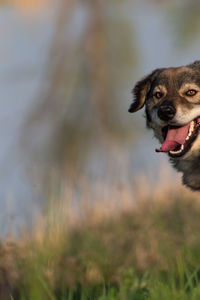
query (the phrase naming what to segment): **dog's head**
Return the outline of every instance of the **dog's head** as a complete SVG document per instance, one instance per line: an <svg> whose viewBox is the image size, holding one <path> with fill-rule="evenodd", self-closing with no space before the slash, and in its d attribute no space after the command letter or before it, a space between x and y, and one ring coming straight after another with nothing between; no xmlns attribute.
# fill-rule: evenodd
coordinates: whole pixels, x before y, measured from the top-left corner
<svg viewBox="0 0 200 300"><path fill-rule="evenodd" d="M195 148L195 144L200 143L199 127L200 119L200 61L197 61L192 64L182 67L172 68L156 69L149 75L140 80L133 89L134 100L129 109L129 112L133 113L140 109L145 105L146 119L148 127L153 129L156 136L162 144L160 148L156 152L167 152L172 158L188 157Z"/></svg>

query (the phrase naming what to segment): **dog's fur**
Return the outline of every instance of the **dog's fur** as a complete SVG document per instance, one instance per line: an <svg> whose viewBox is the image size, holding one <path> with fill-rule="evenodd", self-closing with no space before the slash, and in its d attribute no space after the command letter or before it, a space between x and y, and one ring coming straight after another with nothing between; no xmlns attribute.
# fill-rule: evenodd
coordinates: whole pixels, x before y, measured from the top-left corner
<svg viewBox="0 0 200 300"><path fill-rule="evenodd" d="M148 128L152 128L157 139L162 143L163 141L162 128L167 125L174 126L182 126L192 121L200 116L200 61L196 61L193 63L185 66L174 68L170 68L156 69L149 75L140 80L135 86L133 90L134 99L129 109L129 112L135 112L145 106L146 122ZM179 157L170 157L171 162L175 168L183 173L183 183L194 190L200 190L200 135L198 130L197 135L190 148L185 154ZM174 116L170 120L166 120L159 117L158 111L160 106L167 102L174 107L175 111ZM195 90L196 94L191 96L191 95L186 94L188 90ZM160 99L156 98L154 94L161 91L161 97L157 94Z"/></svg>

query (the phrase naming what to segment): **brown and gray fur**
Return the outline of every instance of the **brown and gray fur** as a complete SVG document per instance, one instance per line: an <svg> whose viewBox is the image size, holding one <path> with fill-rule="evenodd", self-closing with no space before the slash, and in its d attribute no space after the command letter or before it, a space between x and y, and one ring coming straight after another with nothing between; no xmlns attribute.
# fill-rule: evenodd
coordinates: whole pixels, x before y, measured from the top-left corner
<svg viewBox="0 0 200 300"><path fill-rule="evenodd" d="M190 122L194 119L200 116L200 61L196 61L193 63L183 67L156 69L150 74L140 80L135 86L133 90L134 99L129 109L129 112L135 112L145 106L146 121L147 127L153 129L156 138L162 143L163 141L162 132L162 128L167 125L176 126L182 126ZM183 173L183 183L187 186L194 190L200 190L200 135L198 131L197 139L193 143L190 150L181 157L173 158L169 158L175 168L179 171ZM159 107L166 102L172 104L175 109L174 117L170 121L161 119L158 114ZM185 91L188 89L195 89L198 93L192 97L187 97ZM155 92L161 92L163 96L159 99L155 98Z"/></svg>

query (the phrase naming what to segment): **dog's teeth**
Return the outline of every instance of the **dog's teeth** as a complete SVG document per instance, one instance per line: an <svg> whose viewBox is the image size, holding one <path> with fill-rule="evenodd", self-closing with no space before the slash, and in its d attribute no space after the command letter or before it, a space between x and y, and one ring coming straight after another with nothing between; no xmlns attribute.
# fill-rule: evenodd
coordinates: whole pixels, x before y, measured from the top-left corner
<svg viewBox="0 0 200 300"><path fill-rule="evenodd" d="M190 136L191 136L194 130L195 126L194 121L192 121L190 125L188 136L187 136L186 140L188 140Z"/></svg>
<svg viewBox="0 0 200 300"><path fill-rule="evenodd" d="M184 144L182 144L180 149L176 151L170 150L172 151L168 151L172 154L180 154L184 149Z"/></svg>
<svg viewBox="0 0 200 300"><path fill-rule="evenodd" d="M188 141L193 134L193 133L195 130L195 123L193 120L190 124L189 131L187 136L185 140L186 141ZM169 154L176 155L181 154L184 150L185 149L184 144L182 144L179 149L180 150L174 151L172 150L168 152L171 153Z"/></svg>
<svg viewBox="0 0 200 300"><path fill-rule="evenodd" d="M182 152L181 148L180 150L174 151L170 151L171 154L178 154Z"/></svg>
<svg viewBox="0 0 200 300"><path fill-rule="evenodd" d="M190 127L189 131L193 131L194 127L194 121L192 121L190 125Z"/></svg>

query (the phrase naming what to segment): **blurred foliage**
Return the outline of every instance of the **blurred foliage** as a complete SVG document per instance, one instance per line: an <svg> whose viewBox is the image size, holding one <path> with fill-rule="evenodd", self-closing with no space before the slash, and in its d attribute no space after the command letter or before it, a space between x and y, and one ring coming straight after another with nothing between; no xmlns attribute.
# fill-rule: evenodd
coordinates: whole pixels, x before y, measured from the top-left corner
<svg viewBox="0 0 200 300"><path fill-rule="evenodd" d="M123 89L129 75L136 66L138 49L133 41L132 23L124 15L120 15L120 9L123 4L115 1L108 2L88 0L84 2L80 1L61 1L54 34L52 39L46 71L46 84L42 87L40 95L40 103L29 121L29 128L35 128L35 137L38 129L46 126L51 129L49 141L45 140L47 151L56 161L63 163L66 159L68 164L78 164L90 151L93 147L105 144L109 145L113 139L124 138L128 134L120 108L123 95ZM81 25L75 19L79 12ZM25 135L29 137L30 133Z"/></svg>
<svg viewBox="0 0 200 300"><path fill-rule="evenodd" d="M50 21L53 31L46 58L39 92L35 104L35 110L32 106L30 113L21 134L23 140L22 147L25 153L31 154L43 173L49 175L44 166L45 162L48 169L56 167L61 170L67 171L71 174L76 169L85 171L85 166L93 164L96 169L100 168L103 160L105 165L111 161L115 164L120 155L115 155L117 151L123 153L124 159L129 159L124 152L128 149L133 152L133 144L141 141L141 127L138 121L141 115L136 115L133 122L127 111L131 98L131 90L138 71L144 58L140 48L141 42L136 21L132 14L137 5L136 1L120 1L82 0L35 1L15 0L15 2L5 1L19 8L31 7L35 5L42 8L55 7L54 19ZM158 5L161 9L155 11L162 12L167 19L169 27L173 31L177 46L182 40L193 42L199 29L198 18L199 5L197 1L147 1L142 2L144 10L149 7L149 3L153 3L155 10Z"/></svg>
<svg viewBox="0 0 200 300"><path fill-rule="evenodd" d="M132 129L130 122L124 102L125 91L132 89L132 79L137 70L141 59L138 46L138 39L134 21L126 13L134 8L134 3L130 1L101 1L97 0L77 1L69 1L58 1L58 13L56 19L54 32L47 60L45 74L39 97L39 102L36 109L29 119L24 134L26 147L32 144L32 136L38 136L43 143L38 143L39 151L33 150L36 156L43 150L49 164L59 163L59 167L79 167L86 162L94 149L101 149L106 152L106 156L112 155L112 149L123 142L132 140L140 134L140 125L135 123L136 128ZM168 18L172 18L176 28L172 28L177 34L177 41L193 41L199 30L198 17L199 4L195 0L182 3L177 2L155 1L155 5L164 4L168 9ZM47 129L43 139L39 134Z"/></svg>
<svg viewBox="0 0 200 300"><path fill-rule="evenodd" d="M168 15L169 20L171 25L170 26L174 36L174 41L176 45L179 49L183 47L185 48L189 48L193 43L194 45L197 38L198 40L200 29L200 22L199 18L200 8L200 4L198 0L193 0L191 1L179 2L175 5L173 7L169 6Z"/></svg>
<svg viewBox="0 0 200 300"><path fill-rule="evenodd" d="M8 3L15 6L16 7L22 12L26 14L31 14L38 13L41 9L45 7L45 5L50 4L51 2L51 0L16 0L0 0L0 3Z"/></svg>

